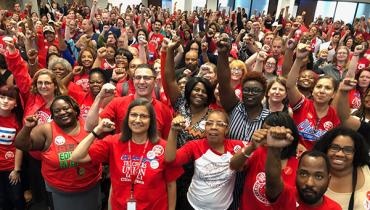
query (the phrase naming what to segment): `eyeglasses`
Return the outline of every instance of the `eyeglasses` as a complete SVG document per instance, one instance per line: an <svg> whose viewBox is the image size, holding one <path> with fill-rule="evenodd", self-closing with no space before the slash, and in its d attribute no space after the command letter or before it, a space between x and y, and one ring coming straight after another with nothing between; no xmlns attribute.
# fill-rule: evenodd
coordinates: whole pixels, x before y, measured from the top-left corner
<svg viewBox="0 0 370 210"><path fill-rule="evenodd" d="M244 88L243 87L242 92L245 93L259 94L262 93L264 90L263 89L255 87L253 88L246 88L248 87Z"/></svg>
<svg viewBox="0 0 370 210"><path fill-rule="evenodd" d="M347 155L352 155L355 151L355 149L351 146L346 146L342 147L336 144L331 144L328 149L329 150L332 152L337 153L340 151L344 151L342 152Z"/></svg>
<svg viewBox="0 0 370 210"><path fill-rule="evenodd" d="M266 66L271 67L275 66L277 64L275 63L266 62Z"/></svg>
<svg viewBox="0 0 370 210"><path fill-rule="evenodd" d="M149 117L149 115L148 114L138 113L131 113L130 112L129 117L133 119L137 119L139 117L141 119L148 119Z"/></svg>
<svg viewBox="0 0 370 210"><path fill-rule="evenodd" d="M205 124L207 126L211 126L216 125L218 127L226 127L228 124L224 122L220 121L206 121Z"/></svg>
<svg viewBox="0 0 370 210"><path fill-rule="evenodd" d="M128 58L125 56L117 56L116 55L115 60L126 60L127 62Z"/></svg>
<svg viewBox="0 0 370 210"><path fill-rule="evenodd" d="M37 86L44 86L42 85L46 86L50 86L55 83L47 81L46 81L37 81L36 85L37 83Z"/></svg>
<svg viewBox="0 0 370 210"><path fill-rule="evenodd" d="M142 75L136 75L132 78L135 80L139 80L143 79L145 81L149 81L155 78L154 76Z"/></svg>
<svg viewBox="0 0 370 210"><path fill-rule="evenodd" d="M238 73L242 72L242 69L238 68L232 68L231 71L233 73Z"/></svg>

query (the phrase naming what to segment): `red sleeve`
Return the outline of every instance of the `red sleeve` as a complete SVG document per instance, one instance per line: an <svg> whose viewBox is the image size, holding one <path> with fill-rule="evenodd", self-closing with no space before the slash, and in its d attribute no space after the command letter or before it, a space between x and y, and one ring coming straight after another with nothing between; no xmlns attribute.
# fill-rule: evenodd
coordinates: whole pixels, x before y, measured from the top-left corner
<svg viewBox="0 0 370 210"><path fill-rule="evenodd" d="M160 69L161 67L161 74L162 82L162 86L165 94L166 93L168 92L168 91L166 83L164 77L165 79L165 71L166 55L167 57L166 52L161 52L160 59L161 65ZM167 93L166 96L168 99Z"/></svg>
<svg viewBox="0 0 370 210"><path fill-rule="evenodd" d="M117 102L116 98L114 98L104 109L100 114L100 118L107 118L113 121L115 120L116 113L116 109L117 105L120 105Z"/></svg>
<svg viewBox="0 0 370 210"><path fill-rule="evenodd" d="M19 88L20 92L24 98L25 101L26 99L30 93L31 86L32 80L28 72L28 67L26 63L21 57L19 51L17 50L18 51L14 54L10 55L8 51L7 51L5 55L6 61L8 65L8 69L12 72L13 75L18 88Z"/></svg>
<svg viewBox="0 0 370 210"><path fill-rule="evenodd" d="M292 207L296 206L296 192L295 188L284 184L283 189L279 196L275 202L271 204L274 210L287 209L292 209Z"/></svg>
<svg viewBox="0 0 370 210"><path fill-rule="evenodd" d="M295 112L302 108L306 102L307 100L303 95L302 98L296 103L298 104L290 104L292 108L293 112Z"/></svg>
<svg viewBox="0 0 370 210"><path fill-rule="evenodd" d="M195 144L202 142L198 140L193 140L195 141L190 141L188 142L183 146L179 149L177 150L176 154L176 158L174 162L172 164L177 166L181 166L189 162L193 159L194 159L194 150L195 150L197 145Z"/></svg>
<svg viewBox="0 0 370 210"><path fill-rule="evenodd" d="M88 153L90 157L92 162L97 163L108 162L110 154L110 143L115 139L113 138L117 135L110 135L101 140L95 140L93 144L90 147Z"/></svg>
<svg viewBox="0 0 370 210"><path fill-rule="evenodd" d="M161 130L161 134L162 138L167 139L168 136L171 128L172 116L171 111L169 107L163 103L162 102L163 112L162 110L163 116L163 128Z"/></svg>
<svg viewBox="0 0 370 210"><path fill-rule="evenodd" d="M184 171L182 167L181 166L179 167L172 166L172 164L166 164L165 177L165 179L167 183L170 182L177 180L177 178L181 176L182 175Z"/></svg>
<svg viewBox="0 0 370 210"><path fill-rule="evenodd" d="M82 90L81 86L77 85L73 82L70 82L68 85L68 95L72 97L72 98L76 100L76 101L80 106L82 103L82 101L87 93Z"/></svg>

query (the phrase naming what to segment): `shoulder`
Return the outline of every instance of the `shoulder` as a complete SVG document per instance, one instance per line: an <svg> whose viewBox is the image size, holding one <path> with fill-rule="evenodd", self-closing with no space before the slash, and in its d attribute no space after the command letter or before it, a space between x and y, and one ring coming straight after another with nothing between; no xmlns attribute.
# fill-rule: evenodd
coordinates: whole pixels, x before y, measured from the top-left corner
<svg viewBox="0 0 370 210"><path fill-rule="evenodd" d="M341 206L336 202L325 195L323 195L324 203L323 201L322 209L335 210L342 210Z"/></svg>

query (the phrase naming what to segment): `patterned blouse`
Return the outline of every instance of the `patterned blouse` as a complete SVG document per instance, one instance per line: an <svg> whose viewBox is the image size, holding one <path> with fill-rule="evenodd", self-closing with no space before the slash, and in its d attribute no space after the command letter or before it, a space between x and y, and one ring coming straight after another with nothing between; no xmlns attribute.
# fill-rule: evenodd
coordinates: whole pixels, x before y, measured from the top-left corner
<svg viewBox="0 0 370 210"><path fill-rule="evenodd" d="M205 138L205 123L210 112L210 110L208 110L206 114L197 122L194 124L192 124L192 120L191 116L192 116L189 104L187 103L184 95L182 95L182 96L178 98L174 106L174 109L177 115L181 115L184 116L186 124L186 128L184 130L180 131L177 137L177 148L178 148L182 147L185 143L192 140Z"/></svg>

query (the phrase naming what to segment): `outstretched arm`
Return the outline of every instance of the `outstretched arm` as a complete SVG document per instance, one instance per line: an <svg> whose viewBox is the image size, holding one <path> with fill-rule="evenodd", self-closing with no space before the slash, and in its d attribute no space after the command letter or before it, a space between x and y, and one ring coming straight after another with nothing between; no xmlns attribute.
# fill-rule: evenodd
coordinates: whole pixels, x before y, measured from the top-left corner
<svg viewBox="0 0 370 210"><path fill-rule="evenodd" d="M341 121L342 126L343 126L356 131L360 128L361 124L360 120L359 119L355 117L350 115L350 107L348 101L348 92L355 88L357 83L356 80L347 77L340 83L339 88L335 97L332 103L332 104L336 109L338 115Z"/></svg>
<svg viewBox="0 0 370 210"><path fill-rule="evenodd" d="M168 43L167 50L166 60L165 69L165 76L164 80L166 84L167 90L166 94L170 99L172 105L174 105L179 97L181 96L181 92L177 84L176 79L175 73L174 58L174 51L179 45L179 40L175 39Z"/></svg>
<svg viewBox="0 0 370 210"><path fill-rule="evenodd" d="M308 48L301 48L300 43L296 51L296 58L295 62L294 62L291 70L288 75L287 82L287 90L289 102L291 106L295 106L299 101L302 97L302 93L297 89L296 82L299 76L299 72L301 67L303 64L303 60L308 54L309 53Z"/></svg>
<svg viewBox="0 0 370 210"><path fill-rule="evenodd" d="M266 181L266 190L265 192L268 200L271 202L275 202L283 190L284 184L281 175L281 171L282 169L280 155L283 148L291 144L293 140L290 130L279 126L271 127L268 132L267 137L267 142L268 148L266 161L265 165Z"/></svg>
<svg viewBox="0 0 370 210"><path fill-rule="evenodd" d="M43 124L36 127L38 119L36 116L32 115L33 116L27 116L25 119L25 123L23 127L17 135L15 141L15 147L21 150L24 151L34 150L41 151L44 149L47 138L46 133L48 132L44 132L46 124Z"/></svg>
<svg viewBox="0 0 370 210"><path fill-rule="evenodd" d="M171 125L171 129L168 137L165 151L165 155L164 157L166 162L171 162L175 161L176 157L177 147L177 141L176 141L178 133L182 130L185 129L185 119L183 116L179 115L173 119Z"/></svg>
<svg viewBox="0 0 370 210"><path fill-rule="evenodd" d="M102 105L104 101L105 98L110 97L113 95L114 95L115 89L116 89L115 86L109 83L105 84L104 84L101 90L97 96L96 96L92 105L91 106L86 118L85 123L85 130L88 131L92 131L93 128L98 125L99 120L100 122L99 113L99 109Z"/></svg>
<svg viewBox="0 0 370 210"><path fill-rule="evenodd" d="M222 37L226 35L224 33L220 35L220 41L216 44L218 44L218 49L217 72L217 77L219 81L219 88L221 103L224 108L226 112L231 112L234 107L238 104L239 100L235 94L234 90L231 86L231 74L229 66L228 58L231 47L231 45L228 40L230 38L226 37Z"/></svg>
<svg viewBox="0 0 370 210"><path fill-rule="evenodd" d="M72 153L71 158L72 161L83 163L84 162L88 162L92 161L88 153L90 147L96 137L95 134L100 137L103 133L108 132L115 130L115 124L108 119L103 119L93 130L90 134L89 134L80 142Z"/></svg>

